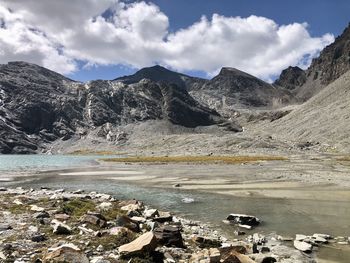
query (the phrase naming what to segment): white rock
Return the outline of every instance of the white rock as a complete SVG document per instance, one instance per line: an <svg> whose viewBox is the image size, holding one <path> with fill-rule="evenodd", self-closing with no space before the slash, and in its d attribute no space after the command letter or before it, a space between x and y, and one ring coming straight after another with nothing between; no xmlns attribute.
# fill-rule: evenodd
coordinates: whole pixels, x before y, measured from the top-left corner
<svg viewBox="0 0 350 263"><path fill-rule="evenodd" d="M32 211L38 212L42 212L46 210L45 209L36 205L30 205L31 208L29 209Z"/></svg>
<svg viewBox="0 0 350 263"><path fill-rule="evenodd" d="M14 204L19 205L23 205L23 202L19 201L21 200L15 199L13 202Z"/></svg>
<svg viewBox="0 0 350 263"><path fill-rule="evenodd" d="M238 226L242 228L248 229L252 229L252 226L247 225L243 225L239 224Z"/></svg>
<svg viewBox="0 0 350 263"><path fill-rule="evenodd" d="M110 202L102 202L99 206L98 204L98 208L105 211L110 209L111 207L112 209L113 204Z"/></svg>
<svg viewBox="0 0 350 263"><path fill-rule="evenodd" d="M38 227L34 226L29 226L28 231L31 232L35 232L33 233L38 232Z"/></svg>
<svg viewBox="0 0 350 263"><path fill-rule="evenodd" d="M312 245L308 243L301 241L295 240L294 243L294 247L299 250L303 252L304 252L308 253L312 251Z"/></svg>
<svg viewBox="0 0 350 263"><path fill-rule="evenodd" d="M181 201L184 203L193 203L195 200L192 198L183 198Z"/></svg>
<svg viewBox="0 0 350 263"><path fill-rule="evenodd" d="M104 247L101 245L100 245L95 249L99 252L103 252L104 251Z"/></svg>
<svg viewBox="0 0 350 263"><path fill-rule="evenodd" d="M147 218L154 218L155 216L159 216L159 213L157 209L149 209L144 211L144 216Z"/></svg>
<svg viewBox="0 0 350 263"><path fill-rule="evenodd" d="M315 233L314 235L313 233L313 237L316 238L321 237L319 238L327 239L331 239L332 237L330 235L326 234Z"/></svg>
<svg viewBox="0 0 350 263"><path fill-rule="evenodd" d="M302 241L308 238L306 237L308 236L300 234L296 234L296 236L295 240L300 241Z"/></svg>
<svg viewBox="0 0 350 263"><path fill-rule="evenodd" d="M79 247L78 247L75 245L71 243L66 243L68 244L64 244L58 247L52 247L47 250L50 252L52 252L58 250L62 248L66 248L64 247L70 248L76 251L80 251Z"/></svg>
<svg viewBox="0 0 350 263"><path fill-rule="evenodd" d="M262 244L266 242L265 236L262 235L258 233L254 233L252 237L254 243L261 245Z"/></svg>

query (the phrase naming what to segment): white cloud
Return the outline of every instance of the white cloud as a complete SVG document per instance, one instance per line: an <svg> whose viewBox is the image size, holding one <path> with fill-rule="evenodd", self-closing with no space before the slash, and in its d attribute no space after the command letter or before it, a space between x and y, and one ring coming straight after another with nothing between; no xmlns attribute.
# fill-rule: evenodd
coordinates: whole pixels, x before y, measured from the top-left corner
<svg viewBox="0 0 350 263"><path fill-rule="evenodd" d="M151 65L156 62L178 70L202 70L211 75L215 73L223 66L235 67L264 79L268 79L290 65L308 66L311 58L335 39L330 33L320 37L311 37L307 29L307 24L298 24L280 25L268 18L252 16L246 18L236 17L226 17L214 14L211 19L204 17L196 23L171 34L168 33L169 23L168 17L153 3L139 2L128 4L112 0L0 0L0 17L5 23L5 27L0 28L0 62L4 63L10 60L25 60L37 63L63 73L76 71L75 60L83 60L89 65L125 64L138 68Z"/></svg>

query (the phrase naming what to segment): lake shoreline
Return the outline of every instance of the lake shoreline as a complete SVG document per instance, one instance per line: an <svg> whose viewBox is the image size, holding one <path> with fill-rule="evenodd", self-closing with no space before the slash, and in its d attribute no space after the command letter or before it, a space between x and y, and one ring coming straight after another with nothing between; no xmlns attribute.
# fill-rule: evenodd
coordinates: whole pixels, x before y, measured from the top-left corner
<svg viewBox="0 0 350 263"><path fill-rule="evenodd" d="M13 260L17 262L58 262L69 251L84 262L98 262L103 259L112 263L125 258L129 260L138 255L146 253L148 257L162 256L163 262L230 262L228 258L236 258L244 262L280 262L288 258L294 262L313 262L315 255L311 250L304 253L292 247L294 238L284 237L273 234L263 235L257 232L247 236L239 236L235 239L227 239L209 226L200 222L183 219L168 212L163 212L144 206L141 201L131 200L117 200L111 195L93 192L87 193L81 190L75 191L67 191L63 189L48 189L44 187L36 190L19 188L11 189L1 188L0 195L2 210L2 219L0 223L0 234L3 240L0 246L0 257ZM157 245L148 246L144 245L142 249L131 246L124 248L122 242L128 244L146 234L151 235L158 235L157 239L151 238ZM122 241L115 240L112 232L117 230L129 233L132 237ZM99 241L90 243L85 241L92 237ZM136 253L122 250L140 249ZM61 232L57 232L57 226L61 226ZM120 216L125 217L120 221ZM87 206L85 210L81 208Z"/></svg>

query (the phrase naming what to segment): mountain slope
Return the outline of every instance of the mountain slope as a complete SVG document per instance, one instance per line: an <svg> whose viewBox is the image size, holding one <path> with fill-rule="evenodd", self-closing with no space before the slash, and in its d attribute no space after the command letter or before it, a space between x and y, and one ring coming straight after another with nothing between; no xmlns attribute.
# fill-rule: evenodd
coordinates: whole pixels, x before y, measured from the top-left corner
<svg viewBox="0 0 350 263"><path fill-rule="evenodd" d="M333 43L328 46L320 53L319 57L314 59L309 67L306 71L302 72L291 67L282 72L281 76L275 83L278 85L294 90L294 93L297 99L302 102L307 100L319 92L325 87L337 79L343 74L350 70L350 23L349 26L345 29L341 35L337 37Z"/></svg>
<svg viewBox="0 0 350 263"><path fill-rule="evenodd" d="M219 75L207 82L202 86L191 89L190 94L199 101L206 103L220 112L233 113L235 109L239 108L270 107L276 106L291 100L291 95L289 91L283 88L276 87L242 71L232 68L222 68Z"/></svg>
<svg viewBox="0 0 350 263"><path fill-rule="evenodd" d="M301 142L305 141L318 142L322 144L336 145L340 149L350 149L350 139L349 141L350 132L350 70L335 81L329 85L314 97L286 116L270 124L267 128L278 137L289 139Z"/></svg>
<svg viewBox="0 0 350 263"><path fill-rule="evenodd" d="M199 126L222 125L232 131L241 131L240 126L223 118L214 110L200 104L191 97L186 90L180 88L173 84L157 83L148 80L144 80L137 83L128 85L115 81L93 81L85 84L73 81L47 69L31 64L23 62L15 62L0 66L0 125L1 129L0 148L0 153L23 153L36 151L56 140L66 140L86 137L90 132L104 126L118 126L150 120L166 120L174 124L191 128Z"/></svg>

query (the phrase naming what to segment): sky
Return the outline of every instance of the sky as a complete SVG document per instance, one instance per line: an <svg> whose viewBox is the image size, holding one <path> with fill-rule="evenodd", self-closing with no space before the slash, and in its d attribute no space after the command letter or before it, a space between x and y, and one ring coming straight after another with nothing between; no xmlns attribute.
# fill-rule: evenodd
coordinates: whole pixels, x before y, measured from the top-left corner
<svg viewBox="0 0 350 263"><path fill-rule="evenodd" d="M234 67L271 82L288 66L308 67L313 57L317 56L323 48L333 42L349 23L350 1L346 0L263 0L155 0L149 1L91 0L0 0L0 64L20 60L38 64L65 75L75 80L86 81L96 79L113 79L119 76L132 74L141 68L159 64L173 70L199 77L210 78L216 75L222 67Z"/></svg>

